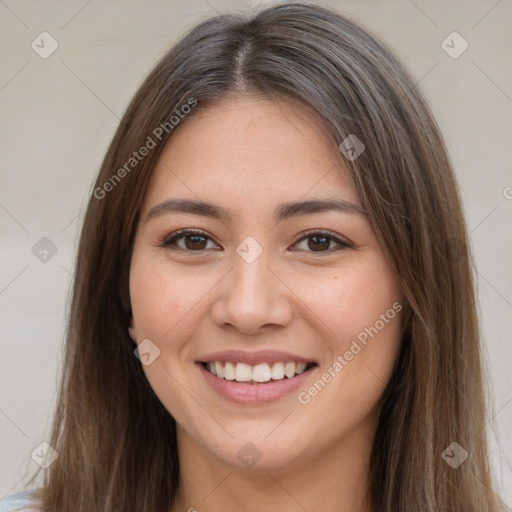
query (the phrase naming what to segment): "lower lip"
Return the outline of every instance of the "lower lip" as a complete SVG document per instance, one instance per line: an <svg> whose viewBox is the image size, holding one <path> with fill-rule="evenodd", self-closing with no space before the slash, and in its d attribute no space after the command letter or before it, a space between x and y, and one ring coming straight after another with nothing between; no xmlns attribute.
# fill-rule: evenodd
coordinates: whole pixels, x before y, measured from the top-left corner
<svg viewBox="0 0 512 512"><path fill-rule="evenodd" d="M292 378L285 378L281 380L271 381L264 383L252 384L241 382L226 380L213 375L201 363L197 363L199 368L208 384L216 391L226 398L234 402L245 404L260 404L275 401L289 394L295 390L316 370L317 365Z"/></svg>

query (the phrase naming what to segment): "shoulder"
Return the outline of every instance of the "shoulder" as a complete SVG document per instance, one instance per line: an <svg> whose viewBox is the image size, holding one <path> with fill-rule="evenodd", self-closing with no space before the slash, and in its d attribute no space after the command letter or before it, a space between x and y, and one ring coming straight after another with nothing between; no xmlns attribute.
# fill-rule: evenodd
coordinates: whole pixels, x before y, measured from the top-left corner
<svg viewBox="0 0 512 512"><path fill-rule="evenodd" d="M5 497L0 500L0 512L40 512L41 510L38 506L39 503L35 495L38 489L28 490L16 493Z"/></svg>

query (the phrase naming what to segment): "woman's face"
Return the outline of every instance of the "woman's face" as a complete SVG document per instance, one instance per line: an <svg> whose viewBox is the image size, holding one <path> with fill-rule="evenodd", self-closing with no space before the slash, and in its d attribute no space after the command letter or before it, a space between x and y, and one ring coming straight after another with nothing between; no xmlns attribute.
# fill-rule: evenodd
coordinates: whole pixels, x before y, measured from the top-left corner
<svg viewBox="0 0 512 512"><path fill-rule="evenodd" d="M347 444L366 446L375 429L377 404L390 377L399 346L402 295L362 209L356 190L339 158L298 104L249 99L225 102L195 114L177 127L155 167L144 202L134 244L130 273L130 291L133 314L132 339L137 342L145 374L156 395L176 421L180 455L200 451L203 458L233 466L268 468L303 464ZM177 234L185 229L201 232ZM338 200L338 208L327 206Z"/></svg>

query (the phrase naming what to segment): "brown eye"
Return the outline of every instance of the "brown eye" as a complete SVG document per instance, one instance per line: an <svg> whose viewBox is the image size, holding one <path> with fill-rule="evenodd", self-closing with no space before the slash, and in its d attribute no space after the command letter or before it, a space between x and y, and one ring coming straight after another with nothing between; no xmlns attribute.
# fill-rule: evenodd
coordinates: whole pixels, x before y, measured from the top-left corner
<svg viewBox="0 0 512 512"><path fill-rule="evenodd" d="M200 252L206 250L218 248L210 237L202 231L189 229L184 229L176 232L166 239L161 245L172 250L179 250L187 252ZM312 253L331 253L351 246L348 243L344 242L329 232L315 231L306 234L294 245L307 242L305 247L299 248L299 250ZM208 247L208 242L212 242L213 246ZM335 245L334 249L331 244Z"/></svg>
<svg viewBox="0 0 512 512"><path fill-rule="evenodd" d="M319 251L327 250L329 247L331 241L330 238L322 235L323 236L312 236L308 237L309 242L308 243L308 247L314 251L321 250Z"/></svg>
<svg viewBox="0 0 512 512"><path fill-rule="evenodd" d="M201 250L206 248L205 237L201 235L186 235L182 238L185 240L185 245L187 249L192 250L197 249Z"/></svg>
<svg viewBox="0 0 512 512"><path fill-rule="evenodd" d="M162 247L169 248L169 249L196 252L202 251L208 249L207 245L209 240L211 241L210 237L205 234L201 231L184 229L173 234L162 243Z"/></svg>
<svg viewBox="0 0 512 512"><path fill-rule="evenodd" d="M315 232L311 232L299 240L298 243L305 241L307 241L306 248L299 249L307 252L326 253L330 253L342 249L350 247L347 243L342 241L338 238L328 232L317 231ZM337 248L330 248L332 243L338 246Z"/></svg>

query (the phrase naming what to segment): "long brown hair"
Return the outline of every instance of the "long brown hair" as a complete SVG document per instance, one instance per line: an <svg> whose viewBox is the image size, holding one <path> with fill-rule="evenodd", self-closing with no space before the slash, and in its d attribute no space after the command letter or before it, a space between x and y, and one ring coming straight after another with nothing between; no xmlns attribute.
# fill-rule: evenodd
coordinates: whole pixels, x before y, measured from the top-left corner
<svg viewBox="0 0 512 512"><path fill-rule="evenodd" d="M217 100L254 94L272 99L296 99L318 116L334 151L350 135L355 135L366 147L356 160L337 152L349 171L372 226L406 298L408 315L404 318L404 334L395 369L384 394L370 465L371 501L375 511L496 512L504 507L492 490L486 440L485 400L471 260L457 186L447 151L431 110L409 73L384 44L362 27L330 9L300 2L268 7L248 18L240 14L216 16L198 24L169 50L139 88L123 117L105 157L89 201L79 243L61 382L50 442L60 456L44 473L44 485L39 494L45 510L56 512L167 512L178 488L179 472L174 419L157 399L144 374L127 330L131 315L128 282L132 246L142 201L153 169L166 141L172 136L172 115L182 123ZM455 469L441 456L454 441L468 453L468 459ZM149 138L154 144L143 158L133 157L143 146L150 147Z"/></svg>

